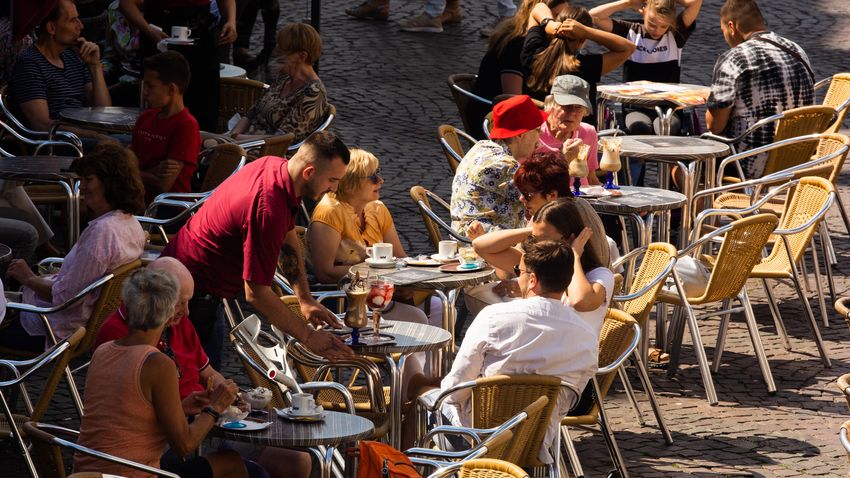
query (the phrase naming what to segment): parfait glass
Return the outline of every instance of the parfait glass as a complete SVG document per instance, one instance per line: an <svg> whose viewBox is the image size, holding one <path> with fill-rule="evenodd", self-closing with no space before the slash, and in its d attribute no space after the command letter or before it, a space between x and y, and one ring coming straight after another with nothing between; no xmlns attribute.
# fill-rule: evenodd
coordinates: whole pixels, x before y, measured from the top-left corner
<svg viewBox="0 0 850 478"><path fill-rule="evenodd" d="M367 306L372 310L372 316L374 331L370 340L374 341L378 341L380 337L379 330L381 313L389 304L392 299L395 287L393 280L386 278L377 277L370 280L368 284L369 292L366 301ZM364 336L363 340L368 340Z"/></svg>
<svg viewBox="0 0 850 478"><path fill-rule="evenodd" d="M606 189L620 189L620 187L613 182L615 173L621 169L620 150L622 142L622 138L600 138L599 143L603 152L600 164L600 169L607 172L606 177L606 181L603 187Z"/></svg>
<svg viewBox="0 0 850 478"><path fill-rule="evenodd" d="M573 178L573 196L580 196L584 194L580 191L581 182L581 178L587 177L589 173L587 162L587 157L589 150L589 145L580 143L576 157L569 163L569 173Z"/></svg>

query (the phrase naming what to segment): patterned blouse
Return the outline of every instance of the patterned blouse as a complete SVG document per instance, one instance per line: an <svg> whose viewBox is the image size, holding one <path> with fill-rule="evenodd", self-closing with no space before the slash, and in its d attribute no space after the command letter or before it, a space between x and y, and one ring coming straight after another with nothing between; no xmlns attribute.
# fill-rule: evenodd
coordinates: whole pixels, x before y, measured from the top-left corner
<svg viewBox="0 0 850 478"><path fill-rule="evenodd" d="M797 53L808 65L809 61L804 51L797 44L774 33L756 33L748 40L720 55L715 63L710 96L706 105L710 108L733 108L724 135L728 137L736 137L759 120L790 109L813 104L813 79L805 65L798 59L770 42L779 44ZM773 141L775 125L769 125L755 131L743 140L737 151L742 151L769 144ZM766 165L767 155L763 154L740 161L747 178L756 178L761 176Z"/></svg>
<svg viewBox="0 0 850 478"><path fill-rule="evenodd" d="M297 91L287 96L282 95L282 89L292 78L288 75L282 75L278 80L254 106L246 113L250 121L250 126L246 134L268 135L290 133L295 133L295 142L302 141L322 123L326 117L329 107L326 90L321 80L311 81Z"/></svg>
<svg viewBox="0 0 850 478"><path fill-rule="evenodd" d="M480 222L486 231L524 227L525 208L520 201L520 194L513 182L513 177L519 165L518 161L512 157L506 146L487 140L481 140L470 149L458 166L452 185L451 210L452 228L464 235L467 228L474 220Z"/></svg>

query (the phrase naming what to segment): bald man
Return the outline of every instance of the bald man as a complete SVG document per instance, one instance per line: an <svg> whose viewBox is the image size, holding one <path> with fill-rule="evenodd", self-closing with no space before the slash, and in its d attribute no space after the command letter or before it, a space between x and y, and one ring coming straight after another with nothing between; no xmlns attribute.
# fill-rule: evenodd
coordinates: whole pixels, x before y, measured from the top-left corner
<svg viewBox="0 0 850 478"><path fill-rule="evenodd" d="M179 300L176 306L169 326L164 329L163 335L158 345L158 349L174 360L178 370L180 397L184 400L191 395L202 395L206 392L208 380L212 380L213 386L225 381L224 377L209 364L209 360L202 347L191 320L182 320L188 317L188 302L194 294L194 281L188 269L177 259L170 257L161 257L146 267L164 271L173 275L180 285ZM126 336L129 330L125 319L126 313L123 304L108 317L98 333L94 346Z"/></svg>

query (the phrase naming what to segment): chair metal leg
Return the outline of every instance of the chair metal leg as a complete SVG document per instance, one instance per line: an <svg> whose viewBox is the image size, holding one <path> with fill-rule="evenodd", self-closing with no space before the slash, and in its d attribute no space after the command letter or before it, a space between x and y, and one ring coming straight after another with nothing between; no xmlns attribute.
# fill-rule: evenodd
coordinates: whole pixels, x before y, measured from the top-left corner
<svg viewBox="0 0 850 478"><path fill-rule="evenodd" d="M22 453L30 475L33 478L38 478L39 476L29 451L28 447L23 438L13 418L13 416L2 390L0 390L0 404L2 404L3 410L3 417L7 420L12 436L16 441Z"/></svg>
<svg viewBox="0 0 850 478"><path fill-rule="evenodd" d="M573 442L569 433L569 428L565 426L560 426L562 444L566 452L569 463L574 475L579 478L584 478L584 473L580 461Z"/></svg>
<svg viewBox="0 0 850 478"><path fill-rule="evenodd" d="M732 312L726 312L721 315L716 344L712 364L712 369L714 373L718 372L722 357L722 353L724 349L726 336L728 331L728 326ZM727 299L722 302L722 310L728 310L731 305L731 300Z"/></svg>
<svg viewBox="0 0 850 478"><path fill-rule="evenodd" d="M80 418L84 417L84 408L82 400L70 367L66 365L65 370L65 375L69 390L76 409L77 409Z"/></svg>
<svg viewBox="0 0 850 478"><path fill-rule="evenodd" d="M620 380L624 387L627 396L632 407L635 412L638 422L643 428L646 424L641 411L625 369L624 365L622 365L617 369Z"/></svg>
<svg viewBox="0 0 850 478"><path fill-rule="evenodd" d="M684 294L684 289L681 279L674 268L673 275L677 290L685 310L688 326L690 330L694 350L697 356L698 363L706 391L707 398L710 405L717 405L718 401L702 339L698 327L698 323L694 313Z"/></svg>
<svg viewBox="0 0 850 478"><path fill-rule="evenodd" d="M800 261L802 280L802 285L804 290L807 294L811 292L811 285L809 281L808 272L807 266L804 259Z"/></svg>
<svg viewBox="0 0 850 478"><path fill-rule="evenodd" d="M823 363L826 368L831 368L831 362L826 352L819 330L817 323L814 317L813 311L807 296L802 290L796 265L792 264L792 281L799 297L802 299L810 327L814 335L817 347Z"/></svg>
<svg viewBox="0 0 850 478"><path fill-rule="evenodd" d="M674 309L668 332L668 347L670 350L670 359L668 367L668 376L673 376L678 369L684 330L683 306L676 306Z"/></svg>
<svg viewBox="0 0 850 478"><path fill-rule="evenodd" d="M761 281L768 300L768 304L778 334L783 342L784 347L787 351L791 351L791 346L783 320L771 288L769 286L766 279L762 279Z"/></svg>
<svg viewBox="0 0 850 478"><path fill-rule="evenodd" d="M812 259L814 267L814 276L815 288L821 311L822 319L825 329L830 327L828 314L823 293L820 277L820 269L817 251L815 245L814 238L810 239L810 244L812 255Z"/></svg>
<svg viewBox="0 0 850 478"><path fill-rule="evenodd" d="M836 300L835 288L832 265L837 263L834 252L834 248L829 233L828 228L824 220L820 225L820 233L819 233L822 249L824 252L825 261L824 262L826 271L827 281L830 293L831 303L835 304Z"/></svg>
<svg viewBox="0 0 850 478"><path fill-rule="evenodd" d="M839 208L841 218L844 224L846 232L850 235L850 219L847 214L847 212L844 206L843 201L840 194L835 195L836 202Z"/></svg>
<svg viewBox="0 0 850 478"><path fill-rule="evenodd" d="M629 478L629 475L614 435L609 425L605 410L603 401L597 398L598 412L598 421L607 445L613 462L616 468L619 472L621 478ZM597 397L602 397L598 384L594 376L592 380L593 386Z"/></svg>
<svg viewBox="0 0 850 478"><path fill-rule="evenodd" d="M746 288L744 288L739 296L741 302L743 307L749 333L759 365L769 393L774 394L776 391L776 386L770 369L769 362L765 353L763 345L760 338L758 328Z"/></svg>
<svg viewBox="0 0 850 478"><path fill-rule="evenodd" d="M672 436L661 413L660 407L655 394L644 363L639 353L635 353L634 356L637 366L639 376L645 391L647 395L654 413L660 429L667 444L672 444L673 442Z"/></svg>

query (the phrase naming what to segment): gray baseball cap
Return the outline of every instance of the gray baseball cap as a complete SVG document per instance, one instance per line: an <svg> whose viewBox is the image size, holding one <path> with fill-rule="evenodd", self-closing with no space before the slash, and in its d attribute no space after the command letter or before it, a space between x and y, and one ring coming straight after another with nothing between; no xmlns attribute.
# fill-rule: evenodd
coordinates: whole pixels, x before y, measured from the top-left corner
<svg viewBox="0 0 850 478"><path fill-rule="evenodd" d="M583 106L589 110L593 110L589 98L589 84L581 78L573 75L562 75L555 78L551 91L555 101L559 105L563 106L574 105L579 105Z"/></svg>

